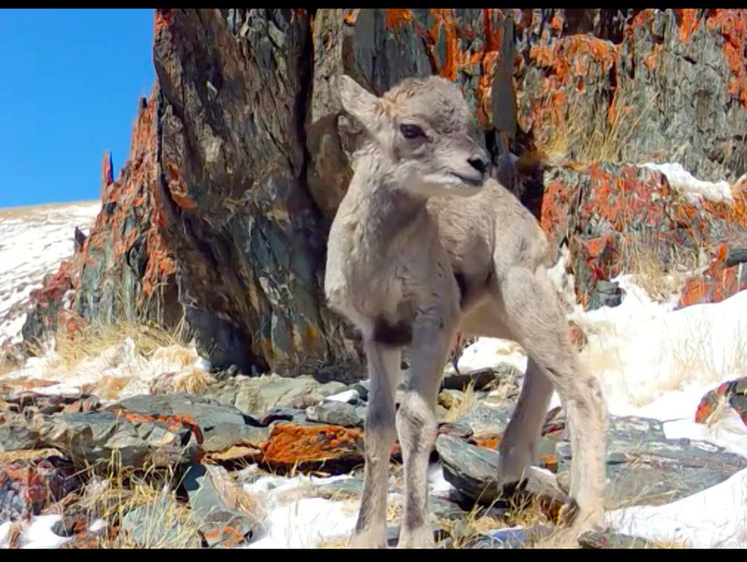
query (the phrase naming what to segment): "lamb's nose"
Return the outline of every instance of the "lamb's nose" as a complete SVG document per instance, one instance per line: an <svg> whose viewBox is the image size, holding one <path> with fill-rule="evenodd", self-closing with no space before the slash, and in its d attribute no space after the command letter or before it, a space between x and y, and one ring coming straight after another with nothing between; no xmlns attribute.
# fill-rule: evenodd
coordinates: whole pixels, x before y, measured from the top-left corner
<svg viewBox="0 0 747 562"><path fill-rule="evenodd" d="M482 174L485 174L488 168L489 162L482 157L473 157L468 160L469 164L478 171Z"/></svg>

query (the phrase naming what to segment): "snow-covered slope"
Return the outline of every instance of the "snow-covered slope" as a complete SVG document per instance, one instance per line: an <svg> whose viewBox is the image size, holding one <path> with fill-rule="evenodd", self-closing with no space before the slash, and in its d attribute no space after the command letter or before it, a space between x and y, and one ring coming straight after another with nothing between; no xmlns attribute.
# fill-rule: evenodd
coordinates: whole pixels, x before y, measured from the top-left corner
<svg viewBox="0 0 747 562"><path fill-rule="evenodd" d="M63 259L72 255L74 250L74 229L77 225L86 234L101 207L100 201L0 209L0 343L9 337L13 341L20 339L20 331L25 319L30 292L40 287L44 275L55 270Z"/></svg>

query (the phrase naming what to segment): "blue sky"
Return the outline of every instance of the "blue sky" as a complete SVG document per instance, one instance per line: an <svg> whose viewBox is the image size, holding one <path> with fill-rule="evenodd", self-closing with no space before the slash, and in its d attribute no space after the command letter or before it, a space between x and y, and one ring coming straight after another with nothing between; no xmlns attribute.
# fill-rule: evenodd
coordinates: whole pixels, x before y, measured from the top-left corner
<svg viewBox="0 0 747 562"><path fill-rule="evenodd" d="M150 94L154 78L152 59L153 11L149 9L32 10L0 9L0 207L99 199L101 164L104 150L112 151L116 177L126 158L139 98Z"/></svg>

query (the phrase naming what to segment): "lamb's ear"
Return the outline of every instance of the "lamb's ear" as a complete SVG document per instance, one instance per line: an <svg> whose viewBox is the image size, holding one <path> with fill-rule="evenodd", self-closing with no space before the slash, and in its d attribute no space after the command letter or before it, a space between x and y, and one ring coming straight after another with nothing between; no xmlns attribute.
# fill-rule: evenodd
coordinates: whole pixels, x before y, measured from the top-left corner
<svg viewBox="0 0 747 562"><path fill-rule="evenodd" d="M337 79L337 87L339 91L342 105L345 111L358 120L369 132L372 136L377 137L381 130L385 120L384 107L384 101L373 94L368 92L350 77L346 75L340 75Z"/></svg>

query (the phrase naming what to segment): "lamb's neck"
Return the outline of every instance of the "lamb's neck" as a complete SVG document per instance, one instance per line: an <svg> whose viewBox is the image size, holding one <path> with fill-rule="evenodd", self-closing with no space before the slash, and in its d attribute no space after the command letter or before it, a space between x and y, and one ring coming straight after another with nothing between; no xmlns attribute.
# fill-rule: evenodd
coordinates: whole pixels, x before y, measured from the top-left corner
<svg viewBox="0 0 747 562"><path fill-rule="evenodd" d="M357 201L359 226L363 227L359 230L367 240L367 245L382 252L397 251L400 242L405 242L419 227L428 216L425 199L414 197L396 185L385 175L376 176L359 167L351 183L349 192Z"/></svg>

